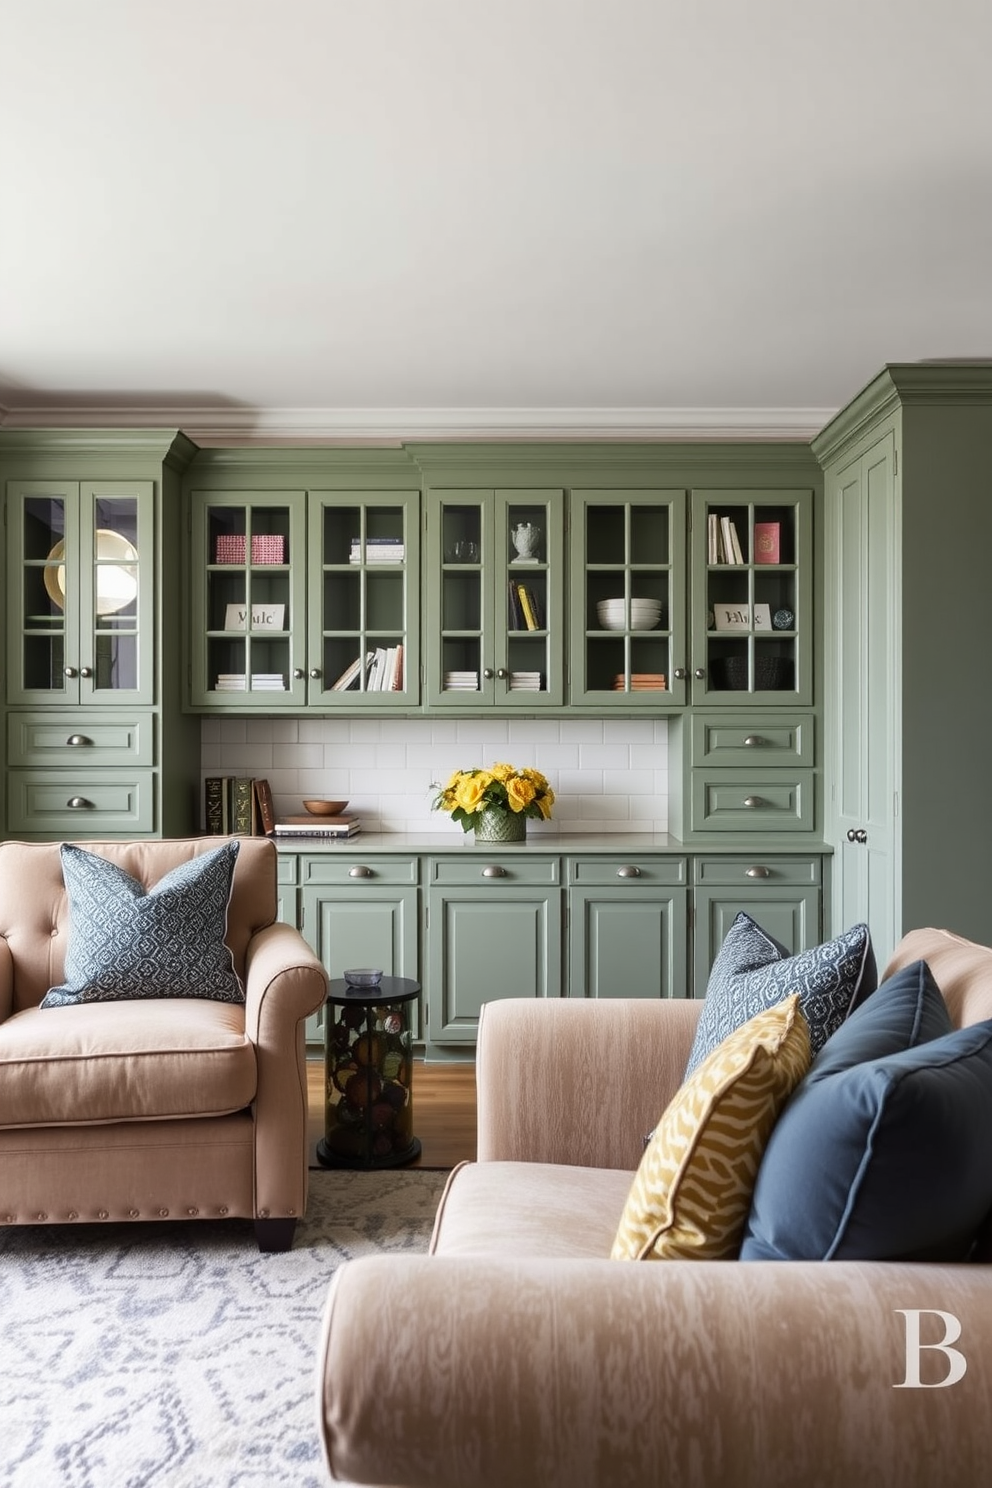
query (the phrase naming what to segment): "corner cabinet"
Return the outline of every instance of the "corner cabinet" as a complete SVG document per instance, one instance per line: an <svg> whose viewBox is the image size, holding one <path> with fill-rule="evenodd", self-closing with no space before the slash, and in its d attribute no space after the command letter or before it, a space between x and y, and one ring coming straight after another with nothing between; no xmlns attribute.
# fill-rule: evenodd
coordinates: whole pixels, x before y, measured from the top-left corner
<svg viewBox="0 0 992 1488"><path fill-rule="evenodd" d="M428 491L426 499L425 598L427 705L438 709L496 707L509 712L562 706L564 699L564 493L560 490L465 490Z"/></svg>

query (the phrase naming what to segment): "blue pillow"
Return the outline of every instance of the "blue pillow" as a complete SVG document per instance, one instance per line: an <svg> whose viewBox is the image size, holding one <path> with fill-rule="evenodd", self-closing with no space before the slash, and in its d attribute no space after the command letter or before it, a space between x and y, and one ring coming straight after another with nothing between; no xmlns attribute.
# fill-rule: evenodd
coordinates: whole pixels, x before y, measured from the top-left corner
<svg viewBox="0 0 992 1488"><path fill-rule="evenodd" d="M989 1131L992 1126L992 1020L944 1033L937 1032L945 1016L932 998L936 987L924 963L914 963L882 987L827 1044L775 1125L760 1165L740 1259L862 1259L953 1262L966 1259L992 1202L992 1163L989 1156ZM890 1053L900 1015L906 1028L914 1025L912 997L918 997L912 1045Z"/></svg>
<svg viewBox="0 0 992 1488"><path fill-rule="evenodd" d="M811 1050L814 1056L855 1007L874 991L877 984L877 972L867 925L859 924L820 946L792 955L743 911L736 916L711 969L706 995L684 1077L688 1076L733 1031L764 1009L797 991L810 1034Z"/></svg>
<svg viewBox="0 0 992 1488"><path fill-rule="evenodd" d="M245 995L225 940L228 907L239 843L234 840L181 864L146 891L142 884L114 863L71 844L62 844L60 851L69 905L69 919L64 984L49 990L39 1006L43 1008L126 999L197 997L242 1004Z"/></svg>

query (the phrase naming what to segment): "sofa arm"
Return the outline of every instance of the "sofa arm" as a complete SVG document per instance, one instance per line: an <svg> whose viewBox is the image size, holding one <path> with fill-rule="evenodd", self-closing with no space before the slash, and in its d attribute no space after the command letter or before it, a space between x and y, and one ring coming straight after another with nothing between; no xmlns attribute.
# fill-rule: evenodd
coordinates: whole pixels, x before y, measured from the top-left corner
<svg viewBox="0 0 992 1488"><path fill-rule="evenodd" d="M6 1020L11 1014L13 1010L13 961L8 942L5 937L0 937L0 1022Z"/></svg>
<svg viewBox="0 0 992 1488"><path fill-rule="evenodd" d="M307 1188L307 1125L308 1109L303 1022L321 1007L326 996L327 975L320 961L294 927L276 922L251 937L246 954L246 1033L255 1046L257 1073L255 1109L255 1213L262 1218L298 1217L305 1205Z"/></svg>
<svg viewBox="0 0 992 1488"><path fill-rule="evenodd" d="M990 1442L986 1408L992 1384L992 1275L986 1267L840 1263L528 1261L393 1255L349 1261L334 1276L324 1314L317 1379L319 1425L327 1464L335 1480L409 1488L689 1488L844 1488L853 1483L899 1484L903 1488L987 1482ZM944 1388L899 1388L907 1382L907 1317L910 1309L922 1309L920 1337L934 1343L946 1337L937 1309L960 1320L965 1376ZM954 1357L933 1347L909 1351L909 1374L932 1386L948 1381Z"/></svg>
<svg viewBox="0 0 992 1488"><path fill-rule="evenodd" d="M688 999L652 1000L627 999L604 1001L559 999L544 1001L510 999L483 1006L477 1045L478 1160L528 1161L627 1169L637 1168L643 1149L643 1137L652 1129L681 1083L702 1004Z"/></svg>

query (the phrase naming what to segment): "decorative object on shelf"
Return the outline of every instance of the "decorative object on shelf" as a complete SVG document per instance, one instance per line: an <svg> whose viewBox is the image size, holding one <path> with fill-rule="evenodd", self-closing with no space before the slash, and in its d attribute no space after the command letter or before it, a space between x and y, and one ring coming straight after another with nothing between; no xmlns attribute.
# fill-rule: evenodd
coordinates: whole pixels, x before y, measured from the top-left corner
<svg viewBox="0 0 992 1488"><path fill-rule="evenodd" d="M517 557L514 561L524 563L537 563L539 559L539 552L543 534L542 529L531 523L519 523L511 530L511 538Z"/></svg>
<svg viewBox="0 0 992 1488"><path fill-rule="evenodd" d="M656 599L632 597L629 602L629 629L634 630L652 630L659 624L662 614L662 602ZM597 603L597 617L601 628L611 630L622 630L628 627L627 610L627 601L622 597L603 599Z"/></svg>
<svg viewBox="0 0 992 1488"><path fill-rule="evenodd" d="M244 564L246 560L247 548L247 539L245 534L228 534L219 534L215 540L215 556L214 561L218 564Z"/></svg>
<svg viewBox="0 0 992 1488"><path fill-rule="evenodd" d="M780 522L767 521L769 522L754 522L754 564L780 564Z"/></svg>
<svg viewBox="0 0 992 1488"><path fill-rule="evenodd" d="M114 614L133 603L137 594L138 585L136 564L138 559L137 550L127 538L112 529L98 529L96 533L96 610L98 615ZM47 593L60 610L65 608L65 540L59 540L47 556L48 560L43 571L43 580Z"/></svg>
<svg viewBox="0 0 992 1488"><path fill-rule="evenodd" d="M717 603L714 607L716 630L720 632L731 631L745 631L750 630L752 622L751 617L751 607L747 604L725 604Z"/></svg>
<svg viewBox="0 0 992 1488"><path fill-rule="evenodd" d="M795 617L793 611L787 607L782 607L775 612L772 618L772 624L774 629L779 630L791 630L794 626Z"/></svg>
<svg viewBox="0 0 992 1488"><path fill-rule="evenodd" d="M555 796L545 776L536 770L497 763L489 769L478 768L455 772L443 788L436 785L432 787L437 793L431 809L449 811L454 821L460 822L464 831L475 831L477 841L500 842L525 840L527 818L550 819Z"/></svg>
<svg viewBox="0 0 992 1488"><path fill-rule="evenodd" d="M383 976L382 969L364 968L346 969L343 974L345 981L351 986L363 989L373 988L379 985Z"/></svg>
<svg viewBox="0 0 992 1488"><path fill-rule="evenodd" d="M756 603L753 607L753 629L756 631L770 631L772 627L770 613L770 606L766 603Z"/></svg>
<svg viewBox="0 0 992 1488"><path fill-rule="evenodd" d="M446 555L447 560L459 563L473 564L479 561L480 551L479 546L475 541L462 540L454 543Z"/></svg>
<svg viewBox="0 0 992 1488"><path fill-rule="evenodd" d="M284 536L277 534L252 534L251 541L251 563L257 565L282 564L286 562L286 540Z"/></svg>
<svg viewBox="0 0 992 1488"><path fill-rule="evenodd" d="M325 816L335 816L343 812L348 803L346 800L338 801L314 799L303 800L304 809L312 815Z"/></svg>

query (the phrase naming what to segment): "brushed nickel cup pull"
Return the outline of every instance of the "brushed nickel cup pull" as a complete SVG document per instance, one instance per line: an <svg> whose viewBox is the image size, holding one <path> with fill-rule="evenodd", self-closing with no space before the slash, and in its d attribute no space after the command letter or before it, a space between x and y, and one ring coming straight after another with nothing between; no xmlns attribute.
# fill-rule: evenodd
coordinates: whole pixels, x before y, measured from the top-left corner
<svg viewBox="0 0 992 1488"><path fill-rule="evenodd" d="M349 871L349 877L354 878L369 878L374 876L373 870L367 866L363 865L355 865Z"/></svg>
<svg viewBox="0 0 992 1488"><path fill-rule="evenodd" d="M87 736L79 734L72 734L66 741L67 746L74 747L88 746L92 744L92 739Z"/></svg>
<svg viewBox="0 0 992 1488"><path fill-rule="evenodd" d="M634 865L627 865L618 868L616 876L620 878L626 879L639 877L641 873L640 867Z"/></svg>
<svg viewBox="0 0 992 1488"><path fill-rule="evenodd" d="M758 808L764 805L763 797L757 796L747 796L743 802L743 807L751 809Z"/></svg>
<svg viewBox="0 0 992 1488"><path fill-rule="evenodd" d="M78 796L74 796L68 800L67 807L73 809L83 809L92 807L93 803L85 798Z"/></svg>
<svg viewBox="0 0 992 1488"><path fill-rule="evenodd" d="M507 876L507 870L503 867L499 865L492 865L482 869L482 876L488 878L498 878Z"/></svg>
<svg viewBox="0 0 992 1488"><path fill-rule="evenodd" d="M770 871L766 866L756 865L746 869L746 877L753 879L765 879L770 877Z"/></svg>
<svg viewBox="0 0 992 1488"><path fill-rule="evenodd" d="M92 676L92 668L85 666L80 668L80 676L83 678L88 678Z"/></svg>
<svg viewBox="0 0 992 1488"><path fill-rule="evenodd" d="M761 746L764 742L764 739L760 736L756 735L749 735L744 738L743 742L744 746L751 747Z"/></svg>

